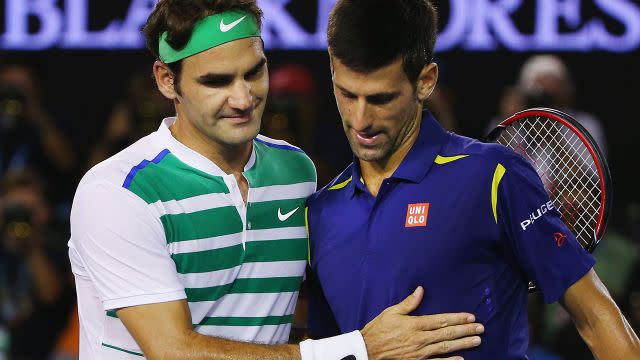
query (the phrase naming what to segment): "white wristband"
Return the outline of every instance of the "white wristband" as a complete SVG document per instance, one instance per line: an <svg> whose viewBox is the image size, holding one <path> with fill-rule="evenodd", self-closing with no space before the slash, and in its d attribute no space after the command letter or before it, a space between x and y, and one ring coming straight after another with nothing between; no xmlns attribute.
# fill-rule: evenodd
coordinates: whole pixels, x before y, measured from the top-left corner
<svg viewBox="0 0 640 360"><path fill-rule="evenodd" d="M301 360L368 360L368 357L365 343L360 331L356 331L332 337L316 340L309 339L300 343Z"/></svg>

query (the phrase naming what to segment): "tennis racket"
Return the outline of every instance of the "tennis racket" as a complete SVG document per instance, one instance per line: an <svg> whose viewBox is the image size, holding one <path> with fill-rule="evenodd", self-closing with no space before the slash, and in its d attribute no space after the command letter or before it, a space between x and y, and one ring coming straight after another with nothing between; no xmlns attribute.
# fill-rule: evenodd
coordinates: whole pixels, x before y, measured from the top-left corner
<svg viewBox="0 0 640 360"><path fill-rule="evenodd" d="M603 236L612 206L612 181L606 160L596 143L586 129L569 115L555 109L543 108L534 108L519 112L502 122L487 135L486 141L499 143L510 148L524 157L531 163L539 175L550 198L564 222L587 251L593 252ZM529 282L529 292L537 291L535 285Z"/></svg>

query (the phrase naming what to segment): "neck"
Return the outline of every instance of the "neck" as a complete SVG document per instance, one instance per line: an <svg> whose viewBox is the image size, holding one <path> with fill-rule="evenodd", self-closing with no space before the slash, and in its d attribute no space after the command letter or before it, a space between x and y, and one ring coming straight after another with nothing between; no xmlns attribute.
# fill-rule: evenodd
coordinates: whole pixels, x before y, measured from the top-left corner
<svg viewBox="0 0 640 360"><path fill-rule="evenodd" d="M402 138L400 145L388 156L382 159L373 161L367 161L359 160L360 170L366 186L372 195L376 196L384 179L389 178L397 169L412 147L415 143L418 137L421 123L420 119L415 119L412 128L408 129L406 133ZM422 116L422 111L418 111L416 116Z"/></svg>
<svg viewBox="0 0 640 360"><path fill-rule="evenodd" d="M178 117L174 123L170 128L171 134L180 142L186 146L202 155L214 163L224 172L228 174L235 174L242 173L251 155L253 145L251 141L238 145L231 145L221 144L209 138L196 128L188 121Z"/></svg>

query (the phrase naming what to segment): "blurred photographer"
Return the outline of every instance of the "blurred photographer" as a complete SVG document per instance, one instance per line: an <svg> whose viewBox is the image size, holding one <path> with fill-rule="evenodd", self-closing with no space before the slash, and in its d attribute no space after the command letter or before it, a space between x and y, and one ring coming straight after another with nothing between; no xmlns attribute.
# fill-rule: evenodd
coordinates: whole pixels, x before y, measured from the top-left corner
<svg viewBox="0 0 640 360"><path fill-rule="evenodd" d="M318 87L311 70L306 66L295 63L284 63L271 67L269 73L269 92L261 124L261 134L276 139L280 139L301 147L312 159L316 168L319 185L327 184L340 169L333 167L330 159L325 155L335 149L323 149L327 144L320 141L326 136L321 132L327 130L318 126L320 114L320 104L318 98ZM294 329L296 323L294 319Z"/></svg>
<svg viewBox="0 0 640 360"><path fill-rule="evenodd" d="M74 299L73 291L64 244L64 238L59 236L51 219L50 207L46 200L41 180L30 172L9 172L2 180L0 190L0 325L8 334L9 354L8 358L13 360L30 359L45 359L50 353L60 331L64 326Z"/></svg>
<svg viewBox="0 0 640 360"><path fill-rule="evenodd" d="M528 108L539 107L547 107L557 109L569 114L583 126L589 132L606 156L607 152L607 144L605 131L600 120L592 114L580 110L575 107L575 87L568 68L558 56L547 54L531 56L525 61L520 70L519 78L516 84L508 87L503 90L498 107L498 115L488 124L487 131L491 130L501 121L517 112Z"/></svg>
<svg viewBox="0 0 640 360"><path fill-rule="evenodd" d="M103 131L103 137L95 145L90 154L86 170L127 147L140 138L149 134L157 129L157 119L172 116L174 110L173 104L157 91L156 85L145 69L133 73L128 80L127 86L126 97L118 101L107 119L106 127Z"/></svg>
<svg viewBox="0 0 640 360"><path fill-rule="evenodd" d="M62 195L67 193L71 194L70 189L65 189L71 181L69 180L75 167L75 156L69 142L59 128L51 115L46 109L41 97L37 80L31 68L21 64L8 64L0 67L0 176L9 171L18 171L28 168L36 169L56 187L62 190L58 193Z"/></svg>
<svg viewBox="0 0 640 360"><path fill-rule="evenodd" d="M573 116L591 134L602 150L606 155L606 138L601 122L593 115L575 108L575 87L569 71L564 62L558 56L546 54L533 56L524 63L520 71L519 87L525 97L526 107L549 107L561 110Z"/></svg>

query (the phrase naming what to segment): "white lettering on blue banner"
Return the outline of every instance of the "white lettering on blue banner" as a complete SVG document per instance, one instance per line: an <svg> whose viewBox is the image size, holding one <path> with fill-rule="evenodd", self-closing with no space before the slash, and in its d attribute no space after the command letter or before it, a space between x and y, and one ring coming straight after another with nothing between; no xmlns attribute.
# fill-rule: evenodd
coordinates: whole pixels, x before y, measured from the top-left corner
<svg viewBox="0 0 640 360"><path fill-rule="evenodd" d="M448 19L441 19L445 25L439 35L436 51L459 49L470 51L492 51L502 48L514 51L590 51L629 52L640 48L640 5L632 0L535 0L533 32L523 32L514 21L514 14L523 8L525 0L448 0ZM130 0L125 18L113 19L104 29L89 31L91 16L90 0L5 0L4 28L0 28L0 49L13 50L39 50L53 48L72 49L76 48L95 49L133 49L145 47L140 31L157 0ZM267 48L274 49L326 50L327 15L336 0L318 0L312 3L316 8L316 26L312 33L307 31L287 8L290 0L257 0L264 13L263 37ZM587 17L581 14L586 6L598 9L598 15ZM605 24L605 19L620 29L614 33ZM29 27L30 18L39 24L34 28Z"/></svg>

